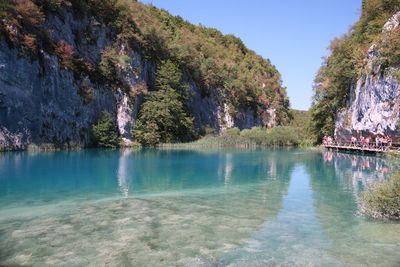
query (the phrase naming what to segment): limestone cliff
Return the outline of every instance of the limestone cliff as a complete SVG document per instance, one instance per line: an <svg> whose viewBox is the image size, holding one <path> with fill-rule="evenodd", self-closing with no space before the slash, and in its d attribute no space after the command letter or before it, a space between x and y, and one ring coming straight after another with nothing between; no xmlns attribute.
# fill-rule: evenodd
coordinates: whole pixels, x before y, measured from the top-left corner
<svg viewBox="0 0 400 267"><path fill-rule="evenodd" d="M34 57L21 54L18 45L13 45L4 38L0 38L0 150L14 150L27 149L30 144L40 145L49 144L62 147L74 146L85 147L93 144L91 128L98 118L101 111L106 110L115 116L119 133L123 140L123 145L130 145L133 139L131 132L144 98L144 93L133 95L122 87L111 89L108 85L93 81L90 77L77 76L70 70L63 68L58 57L43 50ZM97 20L94 16L86 15L77 17L72 8L66 8L56 13L47 14L43 27L49 34L50 40L55 43L64 40L73 47L78 55L94 64L98 64L103 50L112 45L116 37L114 29ZM194 82L188 77L186 82L190 97L188 105L196 127L211 127L217 130L233 127L245 128L260 125L276 126L276 113L274 109L266 109L261 112L255 108L242 109L234 106L216 90L205 96ZM131 88L144 84L151 90L154 85L156 63L137 50L120 45L119 50L130 57L129 65L121 68L118 77L122 84Z"/></svg>
<svg viewBox="0 0 400 267"><path fill-rule="evenodd" d="M338 139L344 139L349 140L350 136L354 134L388 134L392 136L399 136L400 100L400 83L395 77L395 73L398 68L392 67L382 70L382 66L377 63L380 56L377 52L376 45L372 45L368 52L368 73L361 76L355 85L351 88L348 106L338 114L335 127L335 137ZM384 26L383 31L391 31L400 26L400 12L392 17Z"/></svg>

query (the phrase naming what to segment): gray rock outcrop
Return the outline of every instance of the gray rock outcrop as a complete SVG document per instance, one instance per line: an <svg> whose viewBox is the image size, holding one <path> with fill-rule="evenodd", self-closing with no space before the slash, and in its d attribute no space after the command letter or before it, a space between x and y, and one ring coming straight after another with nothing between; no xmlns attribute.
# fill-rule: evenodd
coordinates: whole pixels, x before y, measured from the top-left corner
<svg viewBox="0 0 400 267"><path fill-rule="evenodd" d="M395 137L400 135L399 127L400 107L400 83L395 77L394 73L398 71L398 68L392 67L382 70L380 65L377 63L380 55L377 53L376 45L372 45L368 53L368 65L369 73L362 75L350 91L349 106L338 113L336 121L335 135L336 139L350 140L351 135L367 135L371 134L375 135L380 134L390 135ZM384 26L383 31L390 31L400 26L400 12L392 17Z"/></svg>

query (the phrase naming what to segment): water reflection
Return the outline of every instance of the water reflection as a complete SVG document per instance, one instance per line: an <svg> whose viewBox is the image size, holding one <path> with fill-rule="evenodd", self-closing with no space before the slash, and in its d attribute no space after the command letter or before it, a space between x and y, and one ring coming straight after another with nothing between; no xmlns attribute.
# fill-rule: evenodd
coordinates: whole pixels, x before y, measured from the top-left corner
<svg viewBox="0 0 400 267"><path fill-rule="evenodd" d="M309 188L309 180L306 171L302 165L297 165L293 170L291 174L291 182L287 194L283 199L282 204L278 213L272 220L266 220L262 228L257 231L238 248L224 255L221 260L223 266L243 266L244 262L248 266L316 266L337 265L339 262L329 255L326 251L332 244L323 231L316 218L316 211L312 201L312 192Z"/></svg>
<svg viewBox="0 0 400 267"><path fill-rule="evenodd" d="M248 184L260 183L267 179L275 179L280 176L279 172L290 171L292 167L288 167L285 157L286 152L271 152L267 154L260 150L242 150L238 149L216 150L164 150L150 149L133 151L128 149L111 151L103 150L72 151L32 153L28 152L16 153L5 153L0 156L0 191L0 205L4 205L19 202L39 203L45 198L52 201L61 200L66 197L101 198L107 195L121 195L125 197L152 194L181 193L186 190L199 190L212 187L227 186L233 187ZM295 156L290 164L294 164Z"/></svg>
<svg viewBox="0 0 400 267"><path fill-rule="evenodd" d="M346 189L352 191L356 197L370 185L378 181L382 181L387 179L389 174L393 172L394 166L387 161L384 157L369 155L364 155L330 151L325 151L323 156L324 166L325 168L329 168L333 165L338 178Z"/></svg>
<svg viewBox="0 0 400 267"><path fill-rule="evenodd" d="M131 149L122 149L120 153L120 156L118 162L118 171L117 175L118 179L118 184L120 191L124 197L128 197L129 195L129 188L131 183L129 177L129 168L132 151Z"/></svg>
<svg viewBox="0 0 400 267"><path fill-rule="evenodd" d="M224 164L220 164L220 166L218 169L218 175L219 177L223 177L223 180L225 184L229 184L232 174L233 169L232 154L233 153L226 153L225 155L221 155L223 158L224 156ZM221 163L223 162L222 160Z"/></svg>
<svg viewBox="0 0 400 267"><path fill-rule="evenodd" d="M396 167L382 157L329 151L311 161L304 161L310 177L314 205L316 209L316 217L325 233L333 244L328 250L331 255L343 263L351 265L376 266L396 266L400 261L396 251L400 248L400 236L393 233L400 232L400 225L373 221L358 215L357 203L360 193L368 186L377 181L387 179L388 174Z"/></svg>
<svg viewBox="0 0 400 267"><path fill-rule="evenodd" d="M232 251L223 255L218 264L224 266L359 266L398 266L400 259L398 252L400 248L399 224L375 222L357 215L357 200L358 194L366 185L381 179L385 179L393 167L383 158L342 153L329 152L327 153L309 153L301 154L296 160L297 164L291 175L291 181L288 193L284 196L278 214L271 220L267 219L262 228L254 233L243 245ZM290 161L291 156L287 154L286 162ZM269 160L272 170L274 160Z"/></svg>

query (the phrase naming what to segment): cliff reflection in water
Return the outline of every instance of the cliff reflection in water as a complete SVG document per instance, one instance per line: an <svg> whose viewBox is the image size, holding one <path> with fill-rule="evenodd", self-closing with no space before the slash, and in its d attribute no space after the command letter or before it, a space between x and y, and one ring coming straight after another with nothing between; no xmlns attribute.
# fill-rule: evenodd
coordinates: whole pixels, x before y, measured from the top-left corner
<svg viewBox="0 0 400 267"><path fill-rule="evenodd" d="M131 182L129 177L130 169L129 170L130 164L130 157L132 153L132 149L122 149L120 153L120 156L118 162L118 171L117 169L118 184L121 194L125 197L129 197L129 189Z"/></svg>
<svg viewBox="0 0 400 267"><path fill-rule="evenodd" d="M172 193L187 190L200 190L203 188L225 186L229 185L235 187L245 184L249 185L279 178L283 183L287 183L290 175L286 175L293 169L296 159L295 157L290 160L284 158L284 152L271 152L267 155L262 151L243 150L241 151L236 149L219 151L210 149L202 150L168 150L146 149L137 151L125 150L120 150L118 157L117 179L119 190L124 196L135 196L145 193L155 194L171 192ZM282 173L286 173L285 178L281 179Z"/></svg>
<svg viewBox="0 0 400 267"><path fill-rule="evenodd" d="M360 193L373 183L387 179L390 173L397 167L383 157L339 152L325 151L320 157L312 161L305 162L310 177L314 204L321 227L333 244L329 250L335 258L350 265L357 264L364 266L394 266L399 263L400 259L396 254L400 241L400 236L393 233L400 232L400 224L380 223L370 220L359 215L357 204L359 200ZM379 243L379 249L376 248Z"/></svg>
<svg viewBox="0 0 400 267"><path fill-rule="evenodd" d="M359 193L367 186L379 180L386 179L388 175L395 167L383 158L379 157L325 151L324 153L314 152L305 153L297 152L287 153L285 158L276 158L287 163L292 161L296 162L296 168L292 170L288 192L283 197L279 212L270 220L266 220L263 227L246 240L244 244L223 256L221 265L234 266L360 266L397 266L400 261L398 253L400 247L399 224L372 221L357 215L357 204ZM270 172L274 170L274 164L270 164Z"/></svg>
<svg viewBox="0 0 400 267"><path fill-rule="evenodd" d="M394 167L383 157L372 155L364 155L332 151L324 151L323 158L325 168L331 168L333 165L337 176L344 189L352 191L356 197L370 185L378 181L382 181L387 179L389 174L393 172Z"/></svg>

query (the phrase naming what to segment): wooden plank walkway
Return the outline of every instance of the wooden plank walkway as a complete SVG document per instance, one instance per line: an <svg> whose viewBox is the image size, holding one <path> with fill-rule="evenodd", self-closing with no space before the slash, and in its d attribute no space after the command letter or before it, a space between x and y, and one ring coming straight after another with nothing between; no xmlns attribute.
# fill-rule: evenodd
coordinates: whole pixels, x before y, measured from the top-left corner
<svg viewBox="0 0 400 267"><path fill-rule="evenodd" d="M325 144L324 147L329 149L329 148L338 150L355 151L363 152L376 153L384 153L390 150L390 146L375 147L373 146L363 146L347 144L340 144L334 143L332 144Z"/></svg>

